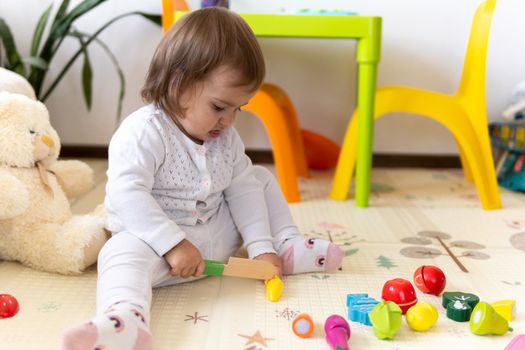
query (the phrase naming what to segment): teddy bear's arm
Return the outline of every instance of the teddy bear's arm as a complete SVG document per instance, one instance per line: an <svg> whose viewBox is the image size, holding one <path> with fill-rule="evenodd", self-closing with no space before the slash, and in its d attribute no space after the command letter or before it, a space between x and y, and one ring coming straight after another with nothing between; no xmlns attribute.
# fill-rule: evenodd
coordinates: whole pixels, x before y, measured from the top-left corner
<svg viewBox="0 0 525 350"><path fill-rule="evenodd" d="M0 220L11 219L22 214L26 211L29 205L29 193L25 185L15 177L9 173L0 171Z"/></svg>
<svg viewBox="0 0 525 350"><path fill-rule="evenodd" d="M94 173L92 169L84 162L76 160L60 160L51 165L49 168L55 175L62 189L68 198L73 198L83 194L90 190L94 183L93 177Z"/></svg>

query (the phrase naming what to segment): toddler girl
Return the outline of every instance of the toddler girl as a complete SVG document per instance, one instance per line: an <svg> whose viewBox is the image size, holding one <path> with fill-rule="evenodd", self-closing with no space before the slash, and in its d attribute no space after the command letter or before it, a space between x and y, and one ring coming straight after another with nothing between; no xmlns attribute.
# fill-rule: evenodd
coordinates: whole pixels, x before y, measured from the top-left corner
<svg viewBox="0 0 525 350"><path fill-rule="evenodd" d="M190 281L202 276L205 259L225 261L237 251L242 241L250 259L264 260L274 264L279 274L290 274L313 271L332 271L340 267L343 255L341 249L327 241L303 238L294 224L287 205L273 176L262 167L254 166L245 154L243 143L232 125L237 111L253 97L264 78L264 63L261 51L252 31L240 17L227 9L214 7L194 11L178 21L160 43L153 57L142 93L144 100L150 104L136 111L124 120L110 141L105 204L108 214L107 228L114 233L99 254L97 290L97 315L92 321L67 330L63 337L63 349L152 349L152 337L148 327L152 288Z"/></svg>

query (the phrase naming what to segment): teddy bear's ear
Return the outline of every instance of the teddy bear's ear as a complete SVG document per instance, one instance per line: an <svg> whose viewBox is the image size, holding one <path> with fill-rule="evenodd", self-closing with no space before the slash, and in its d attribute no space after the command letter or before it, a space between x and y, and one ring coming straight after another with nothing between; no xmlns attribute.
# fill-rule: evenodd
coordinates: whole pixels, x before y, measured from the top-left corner
<svg viewBox="0 0 525 350"><path fill-rule="evenodd" d="M34 100L36 100L34 89L24 77L12 71L0 67L0 92L5 91L13 93L18 93L26 96Z"/></svg>
<svg viewBox="0 0 525 350"><path fill-rule="evenodd" d="M4 121L11 118L12 116L10 112L9 114L9 109L11 108L11 104L12 98L15 94L8 92L4 91L0 91L0 121Z"/></svg>
<svg viewBox="0 0 525 350"><path fill-rule="evenodd" d="M48 121L49 119L49 115L47 109L43 103L37 100L31 98L23 94L18 93L14 93L6 91L0 91L0 107L4 107L10 105L16 106L17 108L22 107L22 108L26 107L35 108L41 109L47 111L41 115L45 115ZM4 115L0 115L1 119Z"/></svg>
<svg viewBox="0 0 525 350"><path fill-rule="evenodd" d="M37 104L41 104L41 103L26 96L22 94L8 92L6 91L0 91L0 120L4 120L16 118L16 119L20 118L20 115L24 115L23 111L24 113L29 108L33 108ZM41 108L45 108L45 106L38 106ZM45 116L49 119L47 112Z"/></svg>
<svg viewBox="0 0 525 350"><path fill-rule="evenodd" d="M38 159L44 162L51 163L57 159L60 149L60 140L55 130L50 124L48 111L44 104L20 94L5 92L0 92L0 164L18 167L29 167L33 165L35 160L35 147L33 143L34 135L48 135L54 142L46 159Z"/></svg>

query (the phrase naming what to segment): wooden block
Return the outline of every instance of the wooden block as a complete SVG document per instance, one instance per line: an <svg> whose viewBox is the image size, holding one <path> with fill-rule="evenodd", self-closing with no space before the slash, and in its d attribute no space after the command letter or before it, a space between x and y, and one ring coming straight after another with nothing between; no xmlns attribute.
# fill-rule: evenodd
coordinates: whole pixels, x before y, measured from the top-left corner
<svg viewBox="0 0 525 350"><path fill-rule="evenodd" d="M275 266L269 263L264 261L254 260L232 257L230 257L227 264L225 265L223 275L257 279L263 280L267 280L272 278L276 275L276 271Z"/></svg>

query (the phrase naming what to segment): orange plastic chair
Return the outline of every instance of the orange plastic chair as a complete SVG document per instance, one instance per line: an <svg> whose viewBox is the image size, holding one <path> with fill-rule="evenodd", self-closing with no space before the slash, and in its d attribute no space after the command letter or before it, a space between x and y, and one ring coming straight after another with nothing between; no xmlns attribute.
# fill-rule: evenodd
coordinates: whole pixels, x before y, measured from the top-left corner
<svg viewBox="0 0 525 350"><path fill-rule="evenodd" d="M174 11L189 11L189 8L185 0L162 0L162 17L161 15L163 32L166 33L170 28L173 24L174 20Z"/></svg>
<svg viewBox="0 0 525 350"><path fill-rule="evenodd" d="M296 202L300 201L300 195L298 187L298 176L308 177L309 176L303 141L295 109L286 93L278 86L272 84L264 83L256 94L242 109L253 114L261 120L265 128L272 147L274 162L278 181L284 196L288 202Z"/></svg>
<svg viewBox="0 0 525 350"><path fill-rule="evenodd" d="M300 194L298 186L298 176L308 177L308 167L301 132L294 107L284 90L275 85L264 83L256 94L243 109L259 117L265 128L271 144L278 181L284 196L287 202L300 202ZM163 32L169 31L174 19L174 11L188 11L188 6L184 0L162 0L162 14Z"/></svg>
<svg viewBox="0 0 525 350"><path fill-rule="evenodd" d="M479 5L473 20L460 85L455 95L448 95L437 92L401 86L393 86L378 88L376 92L374 118L378 118L389 113L400 112L415 114L434 119L448 128L453 135L458 145L461 161L466 179L475 183L483 209L500 209L501 205L488 132L485 96L485 77L487 48L491 22L496 0L486 0ZM330 195L334 199L345 200L347 197L359 145L357 129L358 115L355 110L346 133ZM365 204L359 206L368 206L368 193L367 192Z"/></svg>

